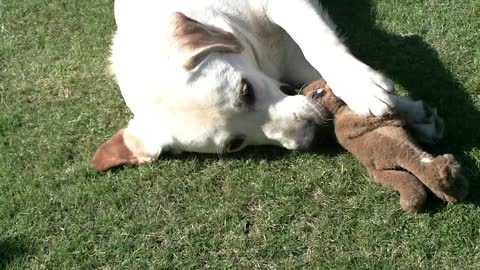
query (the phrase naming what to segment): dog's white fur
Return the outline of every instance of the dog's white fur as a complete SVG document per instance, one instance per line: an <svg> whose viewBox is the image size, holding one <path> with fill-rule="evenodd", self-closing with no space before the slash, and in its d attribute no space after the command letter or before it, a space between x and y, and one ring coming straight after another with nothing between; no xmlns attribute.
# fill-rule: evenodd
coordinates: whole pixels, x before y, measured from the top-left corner
<svg viewBox="0 0 480 270"><path fill-rule="evenodd" d="M283 82L298 87L322 77L326 79L336 94L342 98L353 111L362 114L384 115L394 110L406 111L410 117L410 123L424 141L434 141L440 137L439 118L420 102L413 102L395 95L392 82L352 56L337 35L334 27L317 1L299 0L174 0L117 0L115 4L115 15L117 26L112 48L112 68L126 103L135 116L122 133L125 145L138 157L138 163L154 159L167 150L176 152L187 151L211 153L237 151L248 145L278 145L290 149L306 148L314 140L303 138L307 137L305 125L320 125L322 109L303 96L289 96L279 90ZM207 45L213 48L182 46L182 42L195 43L195 40L180 40L176 33L179 24L194 23L218 33L231 33L241 45L241 49L227 49L236 44L223 44L214 40L214 33ZM255 99L252 105L238 106L246 80ZM237 139L234 150L229 145L233 139ZM111 163L103 167L110 167L117 164Z"/></svg>

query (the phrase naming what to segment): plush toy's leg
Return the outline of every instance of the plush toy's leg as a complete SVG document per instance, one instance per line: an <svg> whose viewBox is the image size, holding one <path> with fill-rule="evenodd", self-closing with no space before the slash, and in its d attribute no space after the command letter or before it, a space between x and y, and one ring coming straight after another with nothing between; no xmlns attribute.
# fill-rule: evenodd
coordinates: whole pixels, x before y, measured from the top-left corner
<svg viewBox="0 0 480 270"><path fill-rule="evenodd" d="M369 173L375 182L394 189L400 193L400 205L404 210L413 211L417 211L421 209L424 204L426 200L427 195L423 185L416 177L408 172L403 171L391 170L379 170L372 168L368 168Z"/></svg>
<svg viewBox="0 0 480 270"><path fill-rule="evenodd" d="M449 154L435 157L423 157L416 163L410 165L407 169L413 173L438 197L448 202L457 202L465 198L468 192L468 181L460 174L460 166L453 156L454 155Z"/></svg>
<svg viewBox="0 0 480 270"><path fill-rule="evenodd" d="M448 202L457 202L463 200L467 195L469 186L467 180L460 174L460 166L453 156L449 154L435 157L423 151L416 146L410 143L405 143L400 147L403 149L397 157L397 164L414 175L439 198Z"/></svg>

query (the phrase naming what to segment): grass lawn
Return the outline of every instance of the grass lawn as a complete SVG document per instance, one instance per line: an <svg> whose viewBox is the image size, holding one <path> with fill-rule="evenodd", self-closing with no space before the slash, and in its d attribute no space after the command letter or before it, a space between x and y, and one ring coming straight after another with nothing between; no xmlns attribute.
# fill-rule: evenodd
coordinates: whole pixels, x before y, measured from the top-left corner
<svg viewBox="0 0 480 270"><path fill-rule="evenodd" d="M75 0L29 1L1 0L0 5L0 269L62 269L225 268L289 269L294 268L326 269L330 268L379 269L405 268L446 269L480 269L480 199L479 195L480 143L480 1L476 0L323 0L355 55L393 78L402 94L421 99L436 108L445 119L448 133L442 143L429 149L435 153L452 152L464 164L464 172L473 184L467 203L448 206L431 197L426 212L419 214L404 213L399 206L397 193L373 184L367 177L365 169L349 155L335 146L314 153L292 152L270 147L249 148L241 153L221 156L189 154L162 157L159 161L137 168L124 168L101 174L89 169L89 159L97 146L126 124L130 116L122 100L117 86L107 72L109 45L114 29L112 0Z"/></svg>

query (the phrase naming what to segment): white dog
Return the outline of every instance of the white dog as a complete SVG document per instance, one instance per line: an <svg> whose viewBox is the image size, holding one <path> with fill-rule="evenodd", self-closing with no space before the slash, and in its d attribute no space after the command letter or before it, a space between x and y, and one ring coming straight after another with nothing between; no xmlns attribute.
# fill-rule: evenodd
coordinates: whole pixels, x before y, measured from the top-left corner
<svg viewBox="0 0 480 270"><path fill-rule="evenodd" d="M92 166L99 171L123 164L138 164L155 159L164 151L178 152L185 151L210 153L238 151L248 145L278 145L290 149L308 149L316 140L323 121L321 108L303 96L291 94L283 84L299 87L322 77L326 79L336 94L342 98L354 112L361 114L385 115L393 110L406 112L409 116L410 124L421 141L434 142L441 137L443 130L440 118L420 102L414 102L394 95L392 82L352 56L337 35L334 27L317 1L299 0L117 0L114 7L117 28L112 47L112 68L126 103L134 115L127 128L121 130L99 148L92 159Z"/></svg>

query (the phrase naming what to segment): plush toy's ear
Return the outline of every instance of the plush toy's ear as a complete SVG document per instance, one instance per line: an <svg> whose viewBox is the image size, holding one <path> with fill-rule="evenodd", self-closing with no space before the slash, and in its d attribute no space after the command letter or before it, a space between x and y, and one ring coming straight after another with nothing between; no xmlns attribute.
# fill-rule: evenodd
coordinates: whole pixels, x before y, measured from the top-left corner
<svg viewBox="0 0 480 270"><path fill-rule="evenodd" d="M124 137L125 129L121 129L106 142L99 147L96 151L91 161L91 165L95 170L102 171L118 166L126 164L127 165L137 165L140 163L140 159L128 148Z"/></svg>
<svg viewBox="0 0 480 270"><path fill-rule="evenodd" d="M173 37L175 42L181 49L185 55L184 64L185 69L190 70L194 68L211 52L237 53L242 51L243 47L237 38L231 33L212 26L208 26L190 18L179 12L175 12L172 16L174 27Z"/></svg>

